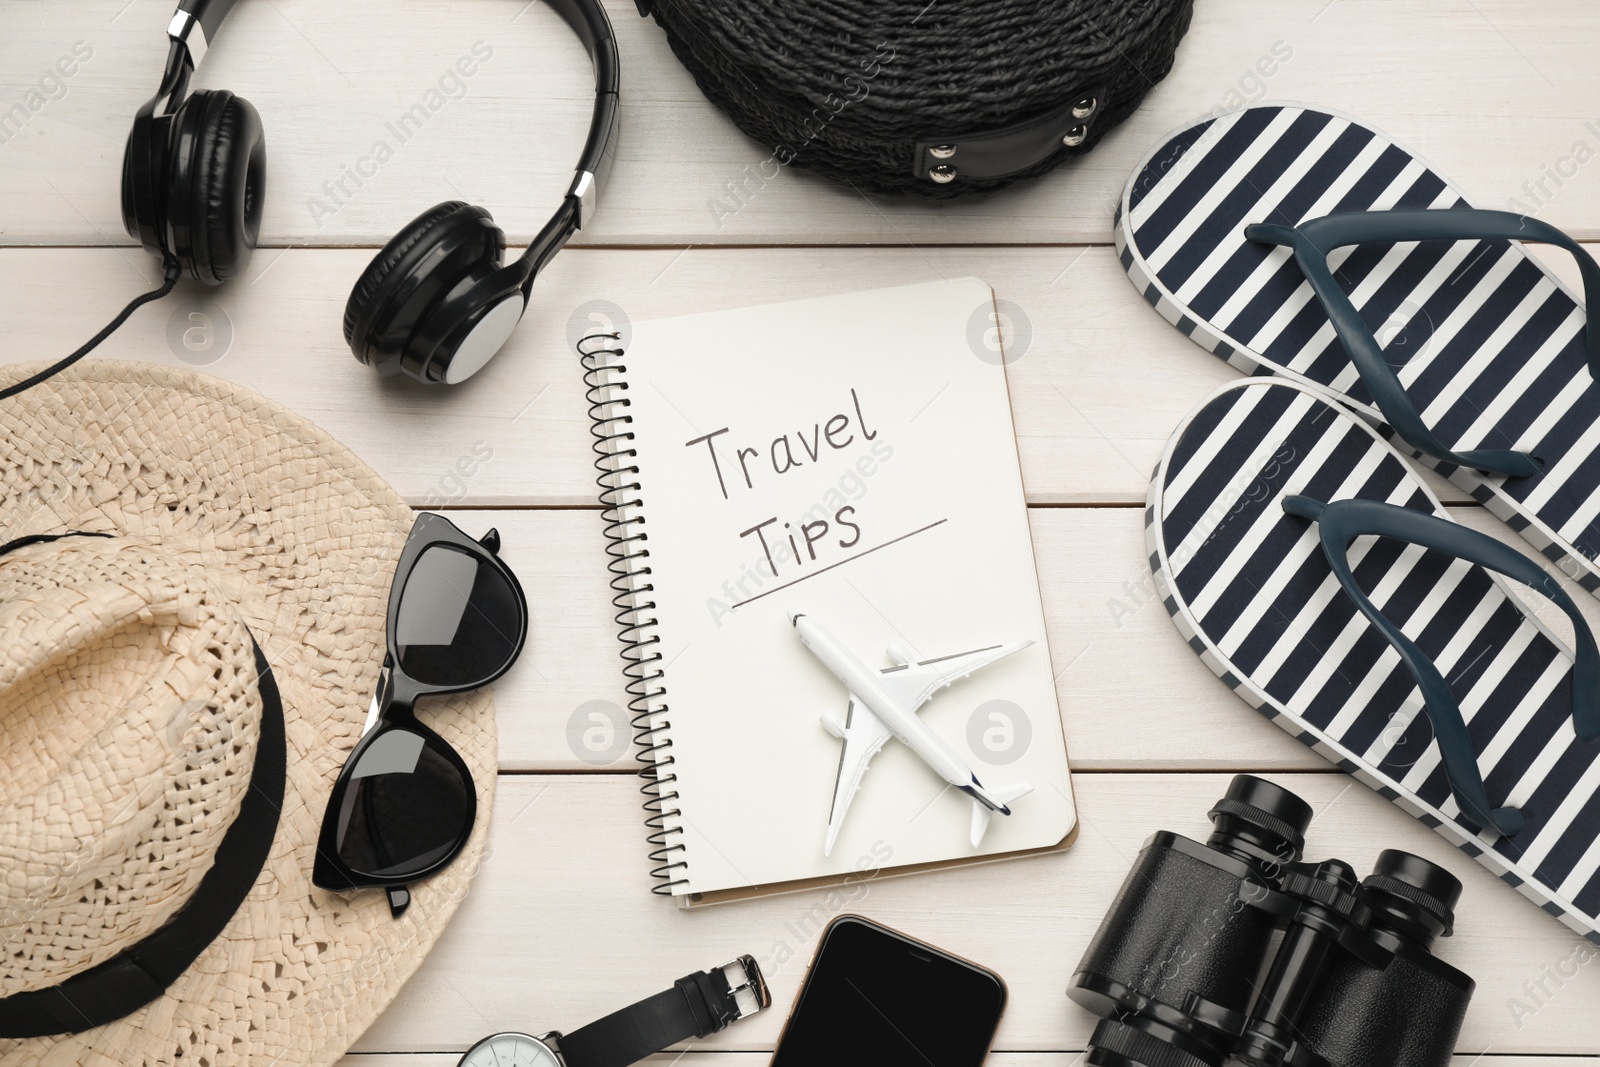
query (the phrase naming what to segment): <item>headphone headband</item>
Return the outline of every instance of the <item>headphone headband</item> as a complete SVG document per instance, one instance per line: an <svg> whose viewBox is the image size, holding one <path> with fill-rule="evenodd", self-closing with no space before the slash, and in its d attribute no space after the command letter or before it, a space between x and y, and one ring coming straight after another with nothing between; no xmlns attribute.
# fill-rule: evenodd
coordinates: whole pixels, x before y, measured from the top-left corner
<svg viewBox="0 0 1600 1067"><path fill-rule="evenodd" d="M595 74L595 99L586 140L575 169L574 177L565 201L528 250L526 257L536 270L592 218L601 188L606 184L614 154L619 111L620 59L610 21L599 0L545 0L581 40L590 58ZM173 44L162 86L151 103L152 113L165 98L173 98L164 111L170 114L187 86L187 77L203 60L222 24L238 0L181 0L167 30Z"/></svg>
<svg viewBox="0 0 1600 1067"><path fill-rule="evenodd" d="M214 38L224 20L235 4L237 0L182 0L168 27L168 36L184 45L191 59L191 67L198 67L208 49L210 40Z"/></svg>
<svg viewBox="0 0 1600 1067"><path fill-rule="evenodd" d="M546 0L583 42L594 68L596 97L588 133L567 196L569 202L576 200L571 232L582 229L591 217L602 188L606 184L614 157L616 128L619 114L620 60L611 24L599 0ZM536 270L565 242L564 237L559 244L541 253L537 239L526 255ZM560 220L563 210L551 223Z"/></svg>

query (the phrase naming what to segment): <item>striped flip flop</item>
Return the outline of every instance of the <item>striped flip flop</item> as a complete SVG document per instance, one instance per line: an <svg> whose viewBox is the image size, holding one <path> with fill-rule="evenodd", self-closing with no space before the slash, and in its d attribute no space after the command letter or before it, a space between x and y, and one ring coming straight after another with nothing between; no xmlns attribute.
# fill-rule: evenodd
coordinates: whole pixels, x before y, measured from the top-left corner
<svg viewBox="0 0 1600 1067"><path fill-rule="evenodd" d="M1579 299L1525 252L1520 242L1547 243L1578 258L1587 294L1600 299L1600 268L1578 244L1540 221L1507 212L1472 210L1459 191L1417 156L1348 117L1300 106L1263 104L1199 123L1168 138L1143 160L1128 183L1116 213L1115 240L1125 270L1154 308L1202 347L1247 373L1271 373L1323 387L1376 423L1396 445L1422 459L1490 509L1581 585L1600 596L1600 416L1600 319L1589 328Z"/></svg>
<svg viewBox="0 0 1600 1067"><path fill-rule="evenodd" d="M1161 598L1182 635L1210 668L1252 706L1328 759L1442 834L1571 927L1600 943L1600 712L1600 653L1576 606L1543 567L1508 546L1454 523L1397 452L1366 422L1315 387L1257 376L1224 386L1187 417L1170 442L1152 480L1146 519L1149 559ZM1575 654L1522 605L1501 573L1534 587L1574 618Z"/></svg>

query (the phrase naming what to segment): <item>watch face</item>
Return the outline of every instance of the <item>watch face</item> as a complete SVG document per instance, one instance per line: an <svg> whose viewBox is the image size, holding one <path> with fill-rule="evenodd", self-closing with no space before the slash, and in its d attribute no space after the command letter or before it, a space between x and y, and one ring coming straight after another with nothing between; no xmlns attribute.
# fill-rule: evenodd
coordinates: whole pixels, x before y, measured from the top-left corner
<svg viewBox="0 0 1600 1067"><path fill-rule="evenodd" d="M553 1050L540 1039L522 1033L501 1033L487 1037L471 1048L460 1061L459 1067L562 1067Z"/></svg>

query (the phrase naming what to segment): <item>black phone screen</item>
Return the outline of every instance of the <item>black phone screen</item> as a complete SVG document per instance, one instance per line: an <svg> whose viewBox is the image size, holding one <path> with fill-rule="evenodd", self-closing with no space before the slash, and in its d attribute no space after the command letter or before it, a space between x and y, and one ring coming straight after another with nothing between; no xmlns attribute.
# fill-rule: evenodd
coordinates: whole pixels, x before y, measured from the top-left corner
<svg viewBox="0 0 1600 1067"><path fill-rule="evenodd" d="M887 1064L912 1064L939 1067L976 1067L985 1059L1007 998L1003 984L995 974L855 916L838 918L828 927L771 1063L771 1067L858 1067L882 1067Z"/></svg>

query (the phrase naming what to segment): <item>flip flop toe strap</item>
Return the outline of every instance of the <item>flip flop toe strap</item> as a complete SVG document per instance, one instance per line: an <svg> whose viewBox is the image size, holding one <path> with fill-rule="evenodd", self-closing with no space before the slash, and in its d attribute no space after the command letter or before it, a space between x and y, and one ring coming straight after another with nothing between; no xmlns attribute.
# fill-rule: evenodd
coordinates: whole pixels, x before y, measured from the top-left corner
<svg viewBox="0 0 1600 1067"><path fill-rule="evenodd" d="M1416 450L1433 457L1477 470L1519 477L1537 474L1543 466L1539 458L1513 450L1474 450L1457 453L1446 447L1424 423L1375 337L1328 267L1327 256L1334 248L1372 242L1396 243L1429 240L1513 240L1549 244L1570 252L1578 262L1584 285L1586 306L1600 306L1600 266L1577 241L1544 222L1511 212L1473 209L1426 209L1340 213L1312 219L1295 226L1262 223L1247 226L1243 232L1249 240L1289 247L1375 404L1399 437ZM1591 376L1600 381L1600 323L1591 317L1586 324L1587 357Z"/></svg>
<svg viewBox="0 0 1600 1067"><path fill-rule="evenodd" d="M1438 668L1370 599L1355 579L1347 556L1354 539L1367 535L1390 537L1451 555L1499 572L1545 595L1573 621L1576 649L1572 678L1573 724L1578 737L1586 742L1600 736L1600 655L1594 636L1577 607L1552 576L1519 552L1485 535L1438 517L1378 501L1355 499L1325 503L1306 496L1288 496L1282 505L1286 513L1317 522L1320 540L1327 561L1346 595L1392 646L1420 688L1451 790L1465 820L1482 829L1492 828L1505 835L1516 835L1525 823L1520 811L1512 807L1491 808L1461 707Z"/></svg>

